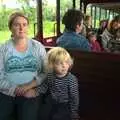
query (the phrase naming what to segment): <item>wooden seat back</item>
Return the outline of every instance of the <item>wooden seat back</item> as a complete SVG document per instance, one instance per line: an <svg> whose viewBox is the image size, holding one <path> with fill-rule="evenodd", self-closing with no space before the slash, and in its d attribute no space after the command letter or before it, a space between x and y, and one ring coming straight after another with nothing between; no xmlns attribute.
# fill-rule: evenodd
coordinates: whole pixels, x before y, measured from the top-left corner
<svg viewBox="0 0 120 120"><path fill-rule="evenodd" d="M120 67L120 55L107 53L98 53L88 52L84 52L77 50L69 50L69 53L73 56L74 60L74 65L72 69L72 73L77 76L77 77L79 81L80 101L80 111L81 119L84 120L112 120L120 114L117 113L120 113L120 88L120 75L119 71Z"/></svg>

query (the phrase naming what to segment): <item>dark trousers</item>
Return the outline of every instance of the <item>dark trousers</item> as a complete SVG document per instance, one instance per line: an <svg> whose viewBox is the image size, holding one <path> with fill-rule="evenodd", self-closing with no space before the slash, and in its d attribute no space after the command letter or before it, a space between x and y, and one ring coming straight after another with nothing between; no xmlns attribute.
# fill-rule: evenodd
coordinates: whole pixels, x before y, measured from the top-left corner
<svg viewBox="0 0 120 120"><path fill-rule="evenodd" d="M68 104L64 103L59 103L61 104L54 104L52 105L52 109L50 113L49 120L72 120L70 116L70 113L68 108Z"/></svg>
<svg viewBox="0 0 120 120"><path fill-rule="evenodd" d="M43 105L42 103L42 109L40 110L43 110L39 113L41 113L40 116L41 116L39 120L72 120L70 116L69 108L68 107L68 103L59 103L52 99L51 96L48 96L45 101Z"/></svg>
<svg viewBox="0 0 120 120"><path fill-rule="evenodd" d="M40 102L40 97L32 98L28 98L30 99L23 97L13 97L5 95L1 93L0 94L0 120L37 120L38 116L38 108L40 105L39 106Z"/></svg>

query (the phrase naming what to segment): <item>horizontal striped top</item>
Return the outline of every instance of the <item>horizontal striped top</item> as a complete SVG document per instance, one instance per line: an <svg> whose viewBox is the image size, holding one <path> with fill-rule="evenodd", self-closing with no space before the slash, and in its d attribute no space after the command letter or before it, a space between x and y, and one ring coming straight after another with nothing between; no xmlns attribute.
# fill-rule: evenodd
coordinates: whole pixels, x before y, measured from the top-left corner
<svg viewBox="0 0 120 120"><path fill-rule="evenodd" d="M42 86L39 86L38 90L40 93L44 93L48 90L52 98L53 99L59 103L65 103L67 102L69 106L67 107L70 108L72 118L78 118L79 101L79 96L78 85L78 81L76 77L72 74L69 72L67 75L61 78L58 77L54 74L56 73L48 73L48 75L47 80L43 82L44 83L40 85Z"/></svg>

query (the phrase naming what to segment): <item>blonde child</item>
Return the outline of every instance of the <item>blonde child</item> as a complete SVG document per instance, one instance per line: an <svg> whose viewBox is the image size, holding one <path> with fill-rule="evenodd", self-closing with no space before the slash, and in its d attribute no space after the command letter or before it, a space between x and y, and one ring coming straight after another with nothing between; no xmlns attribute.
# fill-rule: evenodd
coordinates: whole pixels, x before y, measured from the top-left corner
<svg viewBox="0 0 120 120"><path fill-rule="evenodd" d="M42 93L44 93L47 91L49 94L47 100L48 98L47 102L48 100L52 106L52 107L49 114L49 120L78 120L79 115L78 117L79 98L78 85L78 81L76 77L72 74L71 75L70 70L73 64L73 60L68 52L63 48L59 47L55 47L55 48L50 49L47 54L48 57L46 62L46 66L48 73L47 80L39 87L39 91Z"/></svg>

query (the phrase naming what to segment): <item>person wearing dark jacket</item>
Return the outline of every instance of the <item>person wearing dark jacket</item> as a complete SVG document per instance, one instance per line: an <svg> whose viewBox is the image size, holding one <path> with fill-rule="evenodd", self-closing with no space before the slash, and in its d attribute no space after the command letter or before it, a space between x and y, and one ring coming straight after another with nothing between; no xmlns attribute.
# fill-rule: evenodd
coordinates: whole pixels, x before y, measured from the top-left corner
<svg viewBox="0 0 120 120"><path fill-rule="evenodd" d="M88 40L82 35L78 33L81 33L83 25L83 13L82 15L81 11L73 9L69 9L65 14L63 18L62 22L65 26L65 31L64 29L63 35L62 35L58 38L56 42L57 46L60 46L65 48L69 48L78 49L86 51L90 51L90 46Z"/></svg>

